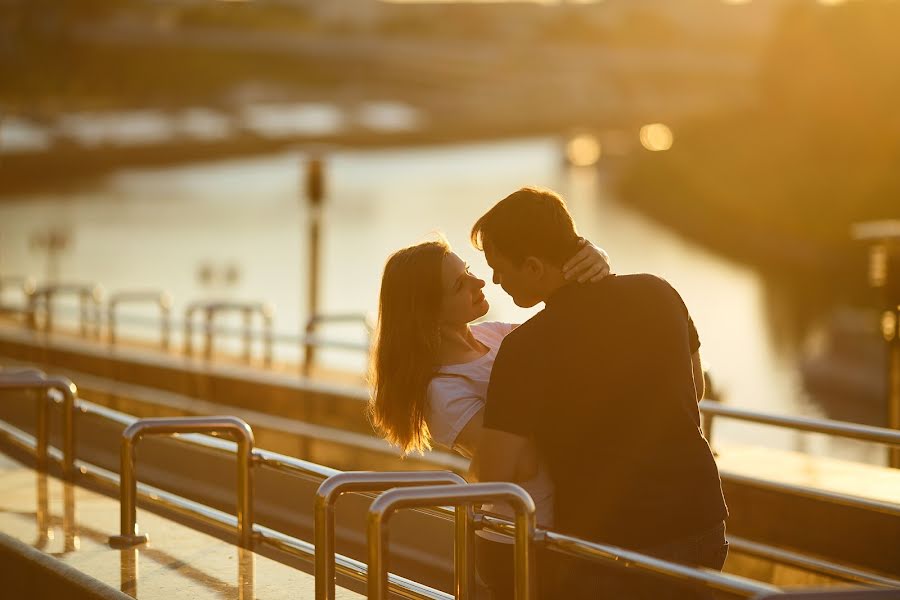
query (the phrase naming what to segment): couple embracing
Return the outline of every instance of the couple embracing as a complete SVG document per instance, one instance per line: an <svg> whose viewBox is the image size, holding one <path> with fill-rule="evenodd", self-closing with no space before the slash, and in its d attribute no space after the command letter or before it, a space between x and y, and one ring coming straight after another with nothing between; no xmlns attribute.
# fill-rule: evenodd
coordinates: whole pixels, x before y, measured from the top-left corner
<svg viewBox="0 0 900 600"><path fill-rule="evenodd" d="M544 309L521 325L492 322L471 323L485 315L489 307L481 290L485 285L443 241L427 242L398 251L388 259L382 280L377 336L371 372L373 422L382 434L406 453L441 445L471 459L471 481L511 481L524 487L536 501L539 525L551 530L693 566L722 569L727 552L724 521L727 515L717 467L700 429L699 401L703 394L698 333L680 296L665 280L649 274L613 275L604 251L579 238L562 198L549 190L522 188L499 202L473 225L471 242L484 252L494 278L521 308L544 302ZM539 579L543 598L701 598L702 592L549 552L538 554ZM513 598L512 548L503 538L480 532L476 552L479 575L497 599ZM489 511L509 515L507 506L488 507Z"/></svg>

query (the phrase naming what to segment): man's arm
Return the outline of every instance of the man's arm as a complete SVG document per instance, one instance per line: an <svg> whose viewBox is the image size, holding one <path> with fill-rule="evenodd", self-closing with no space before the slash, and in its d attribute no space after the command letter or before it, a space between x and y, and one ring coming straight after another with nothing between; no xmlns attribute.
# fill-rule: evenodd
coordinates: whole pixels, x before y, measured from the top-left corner
<svg viewBox="0 0 900 600"><path fill-rule="evenodd" d="M529 443L528 439L517 435L499 430L484 428L482 431L473 467L474 475L477 481L502 481L515 482L517 478L517 472L520 462L525 458Z"/></svg>
<svg viewBox="0 0 900 600"><path fill-rule="evenodd" d="M691 356L693 376L697 403L703 398L705 391L705 382L699 351L695 351Z"/></svg>

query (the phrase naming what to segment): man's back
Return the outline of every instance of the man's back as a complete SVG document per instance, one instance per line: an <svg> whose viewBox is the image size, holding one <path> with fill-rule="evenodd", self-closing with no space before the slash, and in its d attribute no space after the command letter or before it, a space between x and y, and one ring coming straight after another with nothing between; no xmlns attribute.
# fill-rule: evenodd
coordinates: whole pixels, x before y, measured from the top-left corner
<svg viewBox="0 0 900 600"><path fill-rule="evenodd" d="M637 549L679 538L721 521L726 515L717 469L709 448L700 432L690 356L699 348L699 340L679 295L667 282L652 275L611 276L594 285L567 285L550 296L545 309L506 338L496 360L488 393L485 426L535 438L556 485L556 530Z"/></svg>

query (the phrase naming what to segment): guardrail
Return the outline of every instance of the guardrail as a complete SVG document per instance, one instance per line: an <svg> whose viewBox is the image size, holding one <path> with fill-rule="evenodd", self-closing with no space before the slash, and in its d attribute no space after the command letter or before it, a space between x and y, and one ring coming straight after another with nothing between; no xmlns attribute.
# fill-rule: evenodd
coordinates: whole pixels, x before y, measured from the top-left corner
<svg viewBox="0 0 900 600"><path fill-rule="evenodd" d="M54 300L58 295L65 294L77 296L79 301L79 324L81 335L87 338L89 322L93 324L95 336L100 337L100 305L103 293L102 288L94 284L86 284L66 283L48 285L36 287L28 297L26 316L28 325L32 330L37 330L37 315L39 307L43 307L44 317L43 332L49 332L53 331L54 313Z"/></svg>
<svg viewBox="0 0 900 600"><path fill-rule="evenodd" d="M75 384L65 377L48 377L38 370L28 370L19 372L0 374L0 390L14 390L21 391L30 390L43 391L56 390L63 394L63 456L62 467L64 478L71 479L74 473L75 451L75 432L74 419L77 391ZM38 464L46 469L49 443L49 398L44 398L38 405L38 419L36 448Z"/></svg>
<svg viewBox="0 0 900 600"><path fill-rule="evenodd" d="M212 358L215 332L214 321L216 316L224 312L240 313L244 319L243 338L244 347L243 358L248 363L251 359L253 338L252 333L252 318L256 313L260 316L263 326L262 338L263 344L263 361L266 366L270 366L272 362L272 321L274 310L271 305L259 302L197 302L189 304L185 311L184 326L184 351L186 355L193 355L193 320L195 313L201 312L205 315L204 326L204 357L208 360Z"/></svg>
<svg viewBox="0 0 900 600"><path fill-rule="evenodd" d="M302 366L302 372L308 376L315 361L315 349L319 346L328 344L321 341L317 338L315 332L318 327L325 323L358 323L364 326L367 336L365 347L367 354L369 349L373 327L369 319L365 314L357 313L350 313L346 314L316 314L309 318L305 326L304 347L304 356Z"/></svg>
<svg viewBox="0 0 900 600"><path fill-rule="evenodd" d="M170 313L173 299L169 293L158 291L129 291L112 294L108 297L107 308L107 319L108 341L110 345L115 345L117 341L116 331L117 327L117 315L116 310L122 303L151 303L157 306L160 312L160 341L162 350L167 350L170 343L171 331L171 324Z"/></svg>
<svg viewBox="0 0 900 600"><path fill-rule="evenodd" d="M317 600L335 600L334 504L342 494L352 492L369 492L384 491L395 488L421 486L437 484L456 484L465 485L466 481L460 476L447 471L396 471L392 472L344 472L329 476L318 488L315 501L315 587ZM474 589L474 570L472 565L473 543L469 534L470 511L457 509L456 519L455 562L456 567L455 592L456 599L463 600L469 597L469 590Z"/></svg>
<svg viewBox="0 0 900 600"><path fill-rule="evenodd" d="M777 592L778 588L718 572L687 567L616 547L590 542L535 528L525 527L532 530L531 540L553 550L606 562L616 566L687 582L747 597L759 594ZM240 530L248 521L143 484L135 484L135 495L223 530ZM311 481L322 481L341 472L301 460L262 450L250 450L249 464L296 475ZM400 506L419 506L426 503L445 503L443 490L429 490L426 486L385 492L372 507L383 516ZM315 550L311 544L250 522L253 542L265 544L308 559L314 558ZM450 598L447 594L394 575L389 575L387 581L391 591L407 598ZM384 574L377 574L378 583L374 583L375 573L357 561L337 555L335 559L336 571L384 589ZM78 414L91 415L117 422L129 428L141 421L79 400L74 406ZM85 462L74 460L75 475L107 485L119 485L119 479L116 475ZM212 449L233 455L235 451L231 444L205 436L189 434L178 438L186 443ZM14 444L34 452L37 445L35 439L5 424L0 424L0 433ZM511 522L479 514L474 521L475 526L508 534L517 533ZM879 585L900 586L900 582L852 570L842 575L849 579ZM455 487L457 501L448 504L465 504L486 490L465 491L474 486ZM455 515L444 507L422 509L441 518L452 519ZM752 549L756 555L765 554L777 561L770 547L758 545ZM393 501L417 490L424 490L412 500L393 505ZM63 462L66 458L58 451L50 447L47 454ZM804 568L817 568L817 561L809 560ZM831 573L842 577L839 564ZM383 530L371 525L374 536ZM127 483L127 478L122 477L121 484ZM520 581L519 586L531 585Z"/></svg>
<svg viewBox="0 0 900 600"><path fill-rule="evenodd" d="M900 431L896 430L840 421L785 415L768 414L724 405L717 402L702 400L699 406L702 414L708 418L709 429L706 436L711 437L712 418L727 418L802 431L820 433L833 436L882 444L894 447L900 447Z"/></svg>
<svg viewBox="0 0 900 600"><path fill-rule="evenodd" d="M246 548L252 547L252 529L253 525L252 456L254 445L253 433L249 425L241 419L231 416L211 417L148 418L139 420L125 428L121 440L120 491L121 526L119 535L110 537L110 545L117 548L123 548L148 542L148 535L139 533L136 517L136 503L135 446L142 437L149 435L162 435L196 433L218 434L227 433L236 437L238 445L237 458L237 517L240 546Z"/></svg>

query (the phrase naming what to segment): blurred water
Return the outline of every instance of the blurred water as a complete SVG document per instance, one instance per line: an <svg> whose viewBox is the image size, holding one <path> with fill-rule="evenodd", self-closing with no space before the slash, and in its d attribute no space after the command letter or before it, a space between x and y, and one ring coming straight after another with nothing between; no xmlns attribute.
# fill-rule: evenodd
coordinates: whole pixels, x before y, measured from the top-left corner
<svg viewBox="0 0 900 600"><path fill-rule="evenodd" d="M801 340L793 328L785 325L792 315L791 298L752 269L730 261L679 236L618 202L597 171L563 168L559 143L552 139L533 139L482 144L393 150L333 152L326 161L327 196L322 239L322 283L320 306L329 313L374 312L383 261L391 251L442 231L475 273L487 278L490 274L482 255L468 245L469 226L496 201L526 183L554 188L565 196L582 234L609 250L615 272L653 272L666 278L681 292L701 335L703 358L729 404L782 413L819 414L802 394L796 364ZM24 197L0 202L0 274L31 274L42 280L48 268L47 252L34 248L33 235L54 227L71 231L71 246L58 257L62 279L101 282L108 291L158 287L174 294L174 314L179 318L186 303L203 297L270 301L276 306L275 329L296 334L306 320L307 206L300 190L303 153L290 152L274 156L161 169L120 172L76 193ZM878 462L880 451L801 438L797 434L721 421L716 424L716 437L855 456ZM489 318L521 322L535 312L517 308L499 287L489 284L484 292L492 306ZM353 370L363 367L363 357L331 351L324 360ZM359 328L348 327L333 334L349 339L361 339ZM294 347L278 347L278 358L297 356ZM239 278L228 284L229 270ZM206 284L197 276L205 268Z"/></svg>

